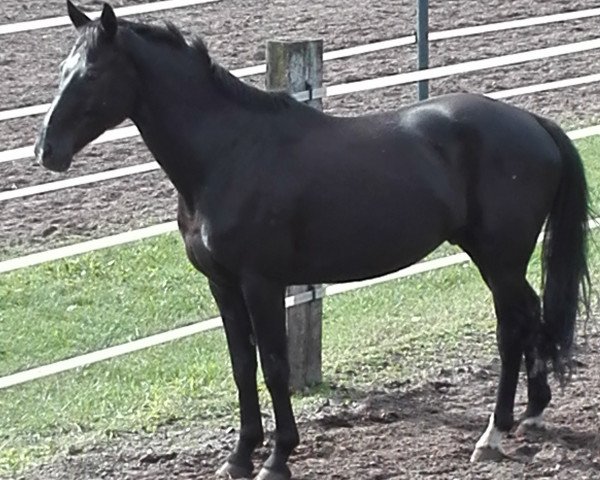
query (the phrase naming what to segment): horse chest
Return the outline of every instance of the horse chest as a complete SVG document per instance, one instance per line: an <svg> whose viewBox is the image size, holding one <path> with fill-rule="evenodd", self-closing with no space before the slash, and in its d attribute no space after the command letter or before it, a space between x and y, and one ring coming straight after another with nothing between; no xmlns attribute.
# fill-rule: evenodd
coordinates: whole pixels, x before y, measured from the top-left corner
<svg viewBox="0 0 600 480"><path fill-rule="evenodd" d="M187 256L189 260L195 268L210 278L218 275L218 271L212 250L209 235L208 223L199 215L181 206L181 203L178 214L178 226L183 239Z"/></svg>
<svg viewBox="0 0 600 480"><path fill-rule="evenodd" d="M186 251L188 258L194 267L203 273L209 276L212 262L208 241L205 231L203 232L202 225L200 228L196 228L189 230L181 231Z"/></svg>

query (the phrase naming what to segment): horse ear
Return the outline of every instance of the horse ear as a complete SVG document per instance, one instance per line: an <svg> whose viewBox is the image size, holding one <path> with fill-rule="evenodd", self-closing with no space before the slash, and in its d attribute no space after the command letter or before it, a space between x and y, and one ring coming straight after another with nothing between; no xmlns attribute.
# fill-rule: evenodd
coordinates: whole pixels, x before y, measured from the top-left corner
<svg viewBox="0 0 600 480"><path fill-rule="evenodd" d="M108 37L110 39L114 38L116 34L118 25L117 19L114 11L112 7L108 3L104 3L103 8L100 19L101 21L101 25L105 33Z"/></svg>
<svg viewBox="0 0 600 480"><path fill-rule="evenodd" d="M71 0L67 0L67 6L68 14L72 22L76 29L79 29L90 22L91 22L91 19L74 5Z"/></svg>

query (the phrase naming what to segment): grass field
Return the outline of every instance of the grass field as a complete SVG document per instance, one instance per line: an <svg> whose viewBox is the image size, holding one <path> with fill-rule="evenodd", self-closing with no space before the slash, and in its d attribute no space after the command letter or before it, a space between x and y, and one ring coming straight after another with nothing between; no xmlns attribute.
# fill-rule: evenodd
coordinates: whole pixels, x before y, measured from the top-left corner
<svg viewBox="0 0 600 480"><path fill-rule="evenodd" d="M0 275L0 376L176 327L218 313L202 277L187 263L178 235L172 234L135 244ZM0 477L74 445L124 430L140 429L151 430L168 421L202 419L209 425L232 423L237 416L237 403L222 331L215 331L0 392ZM326 299L324 306L324 386L307 396L295 399L296 409L307 408L325 394L330 383L366 388L374 384L416 376L445 357L466 348L476 348L482 353L495 351L492 299L472 265L462 265ZM597 206L600 199L600 136L577 142L586 164L593 202ZM600 275L600 250L592 247L590 265L595 282ZM536 286L539 273L539 255L534 256L530 272ZM450 253L453 249L444 245L434 256ZM263 402L268 400L261 386Z"/></svg>

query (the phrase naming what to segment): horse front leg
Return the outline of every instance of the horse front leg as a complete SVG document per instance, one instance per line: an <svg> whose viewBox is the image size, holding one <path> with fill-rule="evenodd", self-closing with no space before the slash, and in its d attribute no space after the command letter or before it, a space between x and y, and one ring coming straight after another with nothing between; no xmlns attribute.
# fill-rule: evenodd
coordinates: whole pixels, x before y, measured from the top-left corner
<svg viewBox="0 0 600 480"><path fill-rule="evenodd" d="M261 278L252 277L242 281L242 289L255 334L259 351L264 378L272 400L276 423L275 444L272 453L266 461L256 480L287 480L291 479L291 473L287 465L287 460L299 442L299 437L290 399L289 382L290 371L288 358L286 328L285 323L285 287L270 282Z"/></svg>
<svg viewBox="0 0 600 480"><path fill-rule="evenodd" d="M258 397L256 377L257 367L256 348L253 341L253 332L250 319L241 290L236 286L229 285L225 286L210 282L210 288L219 308L225 329L232 366L234 378L238 391L241 425L239 439L233 451L217 473L219 477L235 479L251 479L253 471L252 454L256 447L262 442L264 437Z"/></svg>

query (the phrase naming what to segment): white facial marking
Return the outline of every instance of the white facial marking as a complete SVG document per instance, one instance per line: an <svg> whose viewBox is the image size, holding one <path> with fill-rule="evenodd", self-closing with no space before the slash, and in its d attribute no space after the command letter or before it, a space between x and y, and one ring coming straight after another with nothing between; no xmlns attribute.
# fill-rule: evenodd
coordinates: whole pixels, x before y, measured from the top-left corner
<svg viewBox="0 0 600 480"><path fill-rule="evenodd" d="M61 77L59 85L59 90L44 118L43 127L47 128L52 115L55 109L59 99L64 91L76 74L83 71L86 67L86 60L83 54L74 47L68 57L62 62L60 67L61 71Z"/></svg>
<svg viewBox="0 0 600 480"><path fill-rule="evenodd" d="M43 122L43 127L45 130L48 126L51 117L58 101L59 95L57 95L54 99L45 115Z"/></svg>
<svg viewBox="0 0 600 480"><path fill-rule="evenodd" d="M62 62L61 67L61 71L63 75L67 74L72 71L78 66L80 61L82 57L81 52L77 51L78 50L73 49L67 58Z"/></svg>
<svg viewBox="0 0 600 480"><path fill-rule="evenodd" d="M491 414L489 423L487 429L478 441L472 456L471 457L471 462L476 462L479 458L479 452L483 449L491 449L502 453L501 443L503 436L502 432L497 429L494 422L494 414Z"/></svg>

